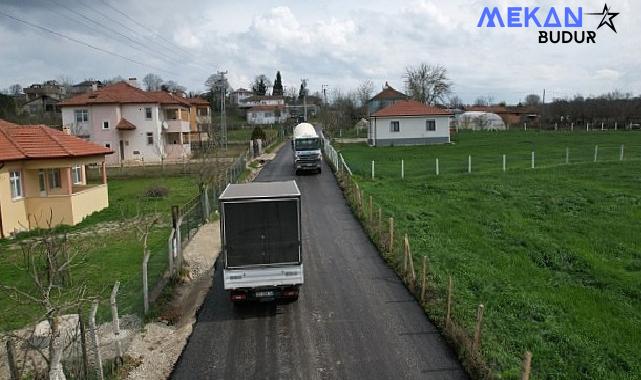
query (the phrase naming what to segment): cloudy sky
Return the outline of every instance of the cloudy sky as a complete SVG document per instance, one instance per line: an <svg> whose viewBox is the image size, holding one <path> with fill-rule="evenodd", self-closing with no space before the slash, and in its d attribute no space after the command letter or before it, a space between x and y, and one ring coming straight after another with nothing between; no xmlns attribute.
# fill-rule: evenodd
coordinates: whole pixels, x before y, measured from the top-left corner
<svg viewBox="0 0 641 380"><path fill-rule="evenodd" d="M604 27L597 31L597 44L542 45L537 42L538 32L533 29L476 28L484 5L501 7L535 5L544 7L562 2L542 1L428 1L334 0L300 1L246 0L241 2L220 0L201 1L125 0L0 0L0 89L18 83L23 85L64 77L79 81L87 78L104 79L116 76L141 78L148 72L158 73L165 80L172 79L194 91L201 91L208 75L219 70L227 70L232 88L247 87L256 74L263 73L272 78L279 69L285 85L298 87L302 78L307 78L312 92L327 84L331 91L346 91L369 78L379 90L385 81L398 88L403 88L403 73L406 66L423 62L446 65L457 95L470 103L479 96L491 96L497 101L517 102L529 93L541 93L545 87L547 98L598 94L616 89L641 95L641 21L641 3L631 0L607 1L611 11L621 13L613 19L618 34ZM583 7L585 13L602 11L603 1L563 1L564 6ZM585 26L593 30L598 24L600 17L584 15ZM50 31L119 55L114 55L92 49ZM6 16L22 19L31 26Z"/></svg>

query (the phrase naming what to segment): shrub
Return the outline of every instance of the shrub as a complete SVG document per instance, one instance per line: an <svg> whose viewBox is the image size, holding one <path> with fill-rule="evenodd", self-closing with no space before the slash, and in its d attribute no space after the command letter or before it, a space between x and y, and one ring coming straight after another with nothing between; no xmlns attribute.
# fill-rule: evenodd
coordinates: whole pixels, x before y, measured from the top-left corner
<svg viewBox="0 0 641 380"><path fill-rule="evenodd" d="M256 126L252 132L251 139L252 140L258 139L265 140L266 140L266 133L258 126Z"/></svg>
<svg viewBox="0 0 641 380"><path fill-rule="evenodd" d="M145 191L145 197L150 198L163 198L169 195L169 188L158 185L155 185L150 187Z"/></svg>

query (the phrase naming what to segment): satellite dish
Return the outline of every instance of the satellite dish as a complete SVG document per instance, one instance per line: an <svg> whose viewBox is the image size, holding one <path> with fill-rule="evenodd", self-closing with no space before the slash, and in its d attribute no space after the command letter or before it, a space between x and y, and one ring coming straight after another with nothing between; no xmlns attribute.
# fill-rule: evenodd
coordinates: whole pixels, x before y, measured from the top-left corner
<svg viewBox="0 0 641 380"><path fill-rule="evenodd" d="M167 122L165 121L163 121L162 124L162 129L167 130L168 130L169 127Z"/></svg>

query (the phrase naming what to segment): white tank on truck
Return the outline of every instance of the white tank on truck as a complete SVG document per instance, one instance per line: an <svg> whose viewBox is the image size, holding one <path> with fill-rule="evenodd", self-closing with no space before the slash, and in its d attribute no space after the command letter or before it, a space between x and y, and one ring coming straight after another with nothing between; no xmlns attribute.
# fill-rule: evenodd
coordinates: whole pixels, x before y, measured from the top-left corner
<svg viewBox="0 0 641 380"><path fill-rule="evenodd" d="M321 139L317 133L313 125L309 123L299 123L294 129L292 141L292 146L294 153L294 168L297 176L302 171L314 171L321 174L321 170L322 157L320 148L321 146Z"/></svg>

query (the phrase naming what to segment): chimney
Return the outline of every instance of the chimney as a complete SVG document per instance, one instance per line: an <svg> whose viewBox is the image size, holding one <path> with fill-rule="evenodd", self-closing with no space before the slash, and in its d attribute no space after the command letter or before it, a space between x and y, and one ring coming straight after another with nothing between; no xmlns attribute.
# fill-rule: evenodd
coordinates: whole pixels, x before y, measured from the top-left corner
<svg viewBox="0 0 641 380"><path fill-rule="evenodd" d="M70 135L72 134L71 132L71 128L69 126L65 125L64 127L63 125L63 130L62 130L66 135Z"/></svg>
<svg viewBox="0 0 641 380"><path fill-rule="evenodd" d="M138 86L137 79L134 77L130 77L129 79L128 77L127 83L132 86L138 88Z"/></svg>
<svg viewBox="0 0 641 380"><path fill-rule="evenodd" d="M94 92L98 90L98 84L96 83L92 83L91 87L91 91Z"/></svg>

